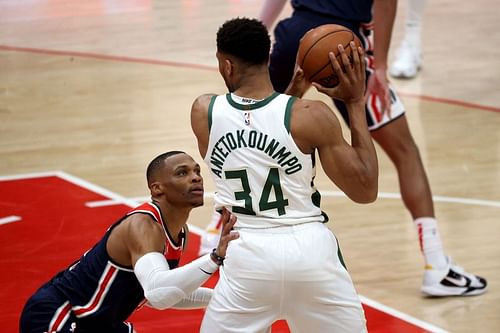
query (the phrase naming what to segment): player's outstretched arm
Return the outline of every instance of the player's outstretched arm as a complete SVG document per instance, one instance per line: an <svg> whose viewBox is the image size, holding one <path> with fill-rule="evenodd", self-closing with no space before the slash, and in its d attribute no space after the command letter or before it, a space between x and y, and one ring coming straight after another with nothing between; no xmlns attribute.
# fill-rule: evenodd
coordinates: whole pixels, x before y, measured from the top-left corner
<svg viewBox="0 0 500 333"><path fill-rule="evenodd" d="M296 63L295 67L293 77L285 91L285 94L297 97L302 98L303 96L311 86L311 82L308 81L304 74L303 70Z"/></svg>
<svg viewBox="0 0 500 333"><path fill-rule="evenodd" d="M231 231L236 221L236 217L225 211L221 216L223 227L220 241L215 253L205 255L181 267L171 270L162 252L164 241L162 228L157 228L158 224L152 221L148 223L131 223L130 230L128 234L129 239L123 240L133 245L130 246L131 256L135 274L143 289L145 297L150 305L158 309L165 309L173 306L186 298L198 288L217 270L225 256L228 243L239 237L238 233Z"/></svg>

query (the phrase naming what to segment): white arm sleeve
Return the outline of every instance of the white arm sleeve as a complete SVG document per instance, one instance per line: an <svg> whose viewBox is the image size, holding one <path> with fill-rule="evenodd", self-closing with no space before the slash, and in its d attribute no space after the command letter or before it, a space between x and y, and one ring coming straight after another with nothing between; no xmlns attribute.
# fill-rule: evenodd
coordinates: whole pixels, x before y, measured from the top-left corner
<svg viewBox="0 0 500 333"><path fill-rule="evenodd" d="M199 287L218 269L218 265L212 261L209 254L201 257L181 267L170 270L167 262L163 254L156 252L150 252L139 258L136 263L134 269L135 274L144 291L144 295L151 306L157 309L165 309L171 307L193 292Z"/></svg>
<svg viewBox="0 0 500 333"><path fill-rule="evenodd" d="M183 299L179 302L173 305L173 308L178 309L193 309L206 308L211 298L214 290L210 288L200 287L192 293Z"/></svg>

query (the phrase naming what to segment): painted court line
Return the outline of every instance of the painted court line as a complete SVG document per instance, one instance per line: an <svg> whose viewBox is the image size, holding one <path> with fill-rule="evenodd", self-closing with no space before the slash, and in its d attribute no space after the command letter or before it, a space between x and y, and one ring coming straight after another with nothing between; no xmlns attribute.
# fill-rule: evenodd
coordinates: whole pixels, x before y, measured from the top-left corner
<svg viewBox="0 0 500 333"><path fill-rule="evenodd" d="M145 58L139 58L126 56L110 55L87 52L56 50L22 47L4 45L0 45L0 50L10 51L31 53L47 55L64 56L69 56L94 59L103 60L122 62L137 63L152 65L160 65L164 66L177 67L214 71L218 70L215 66L211 66L198 64L186 63Z"/></svg>
<svg viewBox="0 0 500 333"><path fill-rule="evenodd" d="M39 48L20 47L9 45L0 45L0 50L9 51L60 56L71 56L85 58L122 62L139 63L151 65L158 65L176 67L197 69L213 71L218 69L214 66L205 65L190 63L186 63L154 59L144 58L139 58L127 56L111 55L102 54L87 52L60 50L55 50ZM409 93L398 91L402 96L420 99L439 103L455 105L463 107L467 107L480 110L496 112L500 112L500 108L492 106L483 105L462 101L430 96Z"/></svg>
<svg viewBox="0 0 500 333"><path fill-rule="evenodd" d="M380 310L389 314L393 316L408 322L414 325L422 328L430 332L435 333L448 333L448 331L442 329L436 326L413 317L409 315L389 307L361 295L358 295L363 303L373 308Z"/></svg>
<svg viewBox="0 0 500 333"><path fill-rule="evenodd" d="M442 196L433 196L434 201L437 202L453 203L471 205L483 206L498 207L500 208L500 201L487 200L470 198L462 198ZM109 205L115 205L121 203L121 202L113 200L104 200L100 201L96 201L85 203L89 207L99 207ZM346 197L345 193L338 191L323 191L319 190L322 197ZM379 192L378 198L387 199L401 199L401 195L398 193L383 192ZM127 199L136 202L144 202L151 199L148 197L135 197ZM213 192L205 192L205 198L213 198Z"/></svg>
<svg viewBox="0 0 500 333"><path fill-rule="evenodd" d="M8 216L1 218L0 219L0 225L6 224L19 221L23 219L19 216L11 215L13 216Z"/></svg>

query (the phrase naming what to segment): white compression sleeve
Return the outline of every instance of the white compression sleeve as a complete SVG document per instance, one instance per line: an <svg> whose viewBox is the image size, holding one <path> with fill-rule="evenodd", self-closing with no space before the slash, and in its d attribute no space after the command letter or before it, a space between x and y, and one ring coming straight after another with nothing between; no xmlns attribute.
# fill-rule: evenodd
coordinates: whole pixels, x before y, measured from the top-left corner
<svg viewBox="0 0 500 333"><path fill-rule="evenodd" d="M134 269L135 274L143 289L145 297L152 307L159 309L165 309L171 307L180 301L199 287L218 269L218 265L210 258L210 254L201 257L188 264L170 271L170 269L164 255L158 252L150 252L139 258L136 263Z"/></svg>
<svg viewBox="0 0 500 333"><path fill-rule="evenodd" d="M178 309L192 309L205 308L208 304L211 298L214 290L210 288L200 287L192 293L174 305L173 308Z"/></svg>

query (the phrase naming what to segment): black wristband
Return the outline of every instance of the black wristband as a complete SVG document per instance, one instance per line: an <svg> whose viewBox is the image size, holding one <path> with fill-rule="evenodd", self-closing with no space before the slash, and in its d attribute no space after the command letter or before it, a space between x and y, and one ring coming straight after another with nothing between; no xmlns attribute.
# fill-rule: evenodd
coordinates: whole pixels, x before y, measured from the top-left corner
<svg viewBox="0 0 500 333"><path fill-rule="evenodd" d="M220 256L216 253L216 249L214 248L211 253L210 255L212 259L216 264L220 266L223 265L223 260L224 262L225 257Z"/></svg>

